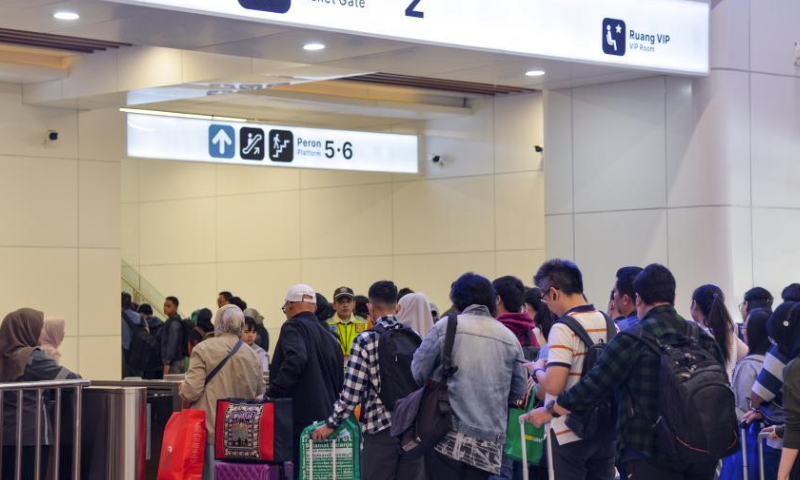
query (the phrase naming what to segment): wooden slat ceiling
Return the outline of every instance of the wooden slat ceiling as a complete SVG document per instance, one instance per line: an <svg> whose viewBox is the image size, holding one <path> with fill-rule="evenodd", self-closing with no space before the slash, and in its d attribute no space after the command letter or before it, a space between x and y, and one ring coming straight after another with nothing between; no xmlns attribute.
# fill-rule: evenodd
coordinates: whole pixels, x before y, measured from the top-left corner
<svg viewBox="0 0 800 480"><path fill-rule="evenodd" d="M458 81L434 78L419 77L382 73L377 73L345 78L347 81L351 81L375 84L424 89L493 96L531 92L535 90L526 88L494 85L481 83Z"/></svg>
<svg viewBox="0 0 800 480"><path fill-rule="evenodd" d="M91 53L124 47L130 47L131 44L74 37L27 31L0 28L0 43L21 45L80 53Z"/></svg>

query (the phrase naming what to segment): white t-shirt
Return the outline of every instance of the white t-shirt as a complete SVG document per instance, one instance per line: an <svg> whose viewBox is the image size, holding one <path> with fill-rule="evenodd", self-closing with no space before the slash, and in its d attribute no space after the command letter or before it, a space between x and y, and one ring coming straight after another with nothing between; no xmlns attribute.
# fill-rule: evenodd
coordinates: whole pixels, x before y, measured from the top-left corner
<svg viewBox="0 0 800 480"><path fill-rule="evenodd" d="M549 349L547 367L549 369L555 366L568 367L570 371L565 391L575 385L580 379L583 369L583 364L586 351L586 346L574 332L566 325L562 323L556 323L551 329L548 340ZM607 327L605 317L591 306L571 310L568 314L579 322L589 335L593 342L607 341ZM582 439L565 426L566 416L552 419L550 425L560 446L577 441ZM547 394L546 404L557 397Z"/></svg>

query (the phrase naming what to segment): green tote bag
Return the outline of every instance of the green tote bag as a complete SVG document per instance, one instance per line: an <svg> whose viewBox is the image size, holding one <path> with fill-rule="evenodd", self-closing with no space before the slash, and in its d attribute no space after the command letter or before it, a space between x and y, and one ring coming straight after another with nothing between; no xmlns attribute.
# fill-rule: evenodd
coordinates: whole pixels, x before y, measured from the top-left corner
<svg viewBox="0 0 800 480"><path fill-rule="evenodd" d="M528 412L534 408L536 401L535 395L537 386L534 386L529 395L528 399L524 408L513 407L509 409L509 415L506 444L505 443L504 451L507 456L517 461L523 461L523 440L525 443L526 456L528 465L538 465L543 455L545 437L545 427L536 427L532 424L528 422L524 422L524 441L522 431L523 426L519 420L520 416Z"/></svg>

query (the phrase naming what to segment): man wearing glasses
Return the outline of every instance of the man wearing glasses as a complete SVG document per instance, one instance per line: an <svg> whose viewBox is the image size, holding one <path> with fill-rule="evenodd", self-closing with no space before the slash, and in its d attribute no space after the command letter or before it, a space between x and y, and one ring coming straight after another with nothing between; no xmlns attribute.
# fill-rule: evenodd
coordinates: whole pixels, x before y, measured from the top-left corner
<svg viewBox="0 0 800 480"><path fill-rule="evenodd" d="M291 398L293 402L293 430L295 442L295 465L299 465L299 439L303 429L314 422L329 417L333 410L333 405L338 398L344 380L343 359L339 343L319 321L315 315L316 305L316 292L309 285L299 284L290 288L281 309L288 319L282 326L270 368L270 386L265 396L272 398Z"/></svg>

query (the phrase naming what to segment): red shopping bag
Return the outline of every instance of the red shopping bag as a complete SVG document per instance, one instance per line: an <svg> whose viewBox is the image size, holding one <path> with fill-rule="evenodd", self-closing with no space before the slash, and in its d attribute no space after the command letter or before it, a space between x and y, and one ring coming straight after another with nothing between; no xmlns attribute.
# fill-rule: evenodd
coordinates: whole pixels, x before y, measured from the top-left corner
<svg viewBox="0 0 800 480"><path fill-rule="evenodd" d="M201 480L203 472L205 448L206 444L206 415L204 410L184 410L172 414L165 428L158 472L157 480Z"/></svg>

